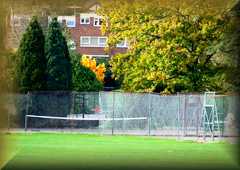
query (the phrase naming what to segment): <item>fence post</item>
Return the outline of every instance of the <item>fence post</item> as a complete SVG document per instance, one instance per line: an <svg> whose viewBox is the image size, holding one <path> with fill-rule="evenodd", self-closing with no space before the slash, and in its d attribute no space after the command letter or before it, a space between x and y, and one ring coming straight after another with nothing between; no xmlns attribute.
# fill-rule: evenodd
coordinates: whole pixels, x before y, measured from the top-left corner
<svg viewBox="0 0 240 170"><path fill-rule="evenodd" d="M202 113L202 117L201 121L202 119L203 133L203 140L205 141L206 140L206 136L205 123L205 108L206 96L204 92L203 101L203 106Z"/></svg>
<svg viewBox="0 0 240 170"><path fill-rule="evenodd" d="M196 114L197 114L197 119L196 132L196 136L198 139L199 135L200 123L200 116L201 112L200 114L201 110L201 106L200 105L196 106L198 107ZM201 104L201 97L198 93L197 97L199 102L197 103Z"/></svg>
<svg viewBox="0 0 240 170"><path fill-rule="evenodd" d="M74 114L75 112L75 96L76 94L75 93L77 92L73 91L71 93L71 107L70 114Z"/></svg>
<svg viewBox="0 0 240 170"><path fill-rule="evenodd" d="M196 115L197 113L197 118L196 123L197 121L196 128L196 136L198 139L199 135L199 110L198 108Z"/></svg>
<svg viewBox="0 0 240 170"><path fill-rule="evenodd" d="M28 90L27 95L27 103L26 108L27 106L26 111L24 122L24 130L27 131L27 115L29 114L29 110L30 98L30 94Z"/></svg>
<svg viewBox="0 0 240 170"><path fill-rule="evenodd" d="M151 133L151 102L150 93L148 93L148 134L150 137Z"/></svg>
<svg viewBox="0 0 240 170"><path fill-rule="evenodd" d="M180 133L180 97L179 92L177 92L178 102L178 113L177 117L178 115L177 120L177 129L178 137L179 139Z"/></svg>
<svg viewBox="0 0 240 170"><path fill-rule="evenodd" d="M114 135L114 119L115 115L114 112L115 98L115 92L113 92L113 96L112 99L113 97L112 106L112 135Z"/></svg>
<svg viewBox="0 0 240 170"><path fill-rule="evenodd" d="M185 137L186 133L186 103L187 105L186 98L186 94L184 94L184 106L183 119L183 137Z"/></svg>
<svg viewBox="0 0 240 170"><path fill-rule="evenodd" d="M227 96L223 96L222 102L223 100L222 105L222 112L220 113L224 113L223 114L221 118L222 118L222 123L223 121L221 128L221 137L223 137L224 133L224 128L225 128L224 124L225 126L224 120L225 114L229 112L225 111L225 100ZM232 101L233 98L232 97L230 98L233 104L233 99Z"/></svg>
<svg viewBox="0 0 240 170"><path fill-rule="evenodd" d="M10 113L11 115L10 111L7 111L7 132L9 132L11 124L10 126L10 118L11 120ZM10 102L9 99L9 97L7 101ZM15 99L15 96L11 96L14 97Z"/></svg>
<svg viewBox="0 0 240 170"><path fill-rule="evenodd" d="M10 127L10 113L8 111L7 116L7 130L9 133Z"/></svg>
<svg viewBox="0 0 240 170"><path fill-rule="evenodd" d="M25 115L25 121L24 126L25 124L24 129L26 133L27 130L27 115Z"/></svg>
<svg viewBox="0 0 240 170"><path fill-rule="evenodd" d="M83 111L82 118L85 118L85 92L84 94L83 92L82 97L83 101L82 99L83 103L82 102Z"/></svg>

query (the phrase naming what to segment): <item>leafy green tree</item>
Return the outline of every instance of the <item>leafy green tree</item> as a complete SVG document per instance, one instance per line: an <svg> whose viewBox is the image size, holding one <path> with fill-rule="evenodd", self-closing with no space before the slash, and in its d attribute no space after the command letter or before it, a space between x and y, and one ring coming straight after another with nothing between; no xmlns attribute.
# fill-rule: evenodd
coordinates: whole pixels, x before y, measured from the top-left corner
<svg viewBox="0 0 240 170"><path fill-rule="evenodd" d="M17 54L18 55L17 70L17 82L18 88L20 92L25 93L29 91L44 90L45 88L45 79L46 59L44 53L44 41L45 41L42 29L40 25L39 24L37 17L33 17L28 26L25 33L23 34Z"/></svg>
<svg viewBox="0 0 240 170"><path fill-rule="evenodd" d="M89 69L81 65L80 61L81 57L81 55L73 52L71 53L72 71L72 90L79 91L98 91L103 89L103 84L98 80L97 79L95 73Z"/></svg>
<svg viewBox="0 0 240 170"><path fill-rule="evenodd" d="M218 50L218 42L221 41L225 27L225 21L220 14L215 16L208 14L204 15L191 13L186 10L182 11L176 8L174 9L167 6L159 6L155 4L147 5L144 1L140 3L133 1L133 4L123 3L109 3L98 12L106 18L105 23L102 28L103 33L107 33L109 36L108 43L110 48L127 37L129 48L127 54L118 54L113 57L111 61L112 69L114 75L116 79L122 80L122 88L127 91L150 91L170 93L174 93L177 91L194 91L217 90L222 90L224 81L224 78L220 79L225 69L225 64L215 62L220 57L216 55ZM111 5L111 10L108 9Z"/></svg>
<svg viewBox="0 0 240 170"><path fill-rule="evenodd" d="M72 71L70 58L66 40L62 33L62 29L56 18L53 18L53 19L49 26L47 35L46 40L46 47L47 69L46 68L47 75L47 89L50 90L71 90Z"/></svg>
<svg viewBox="0 0 240 170"><path fill-rule="evenodd" d="M228 12L226 16L226 20L228 21L227 26L227 30L222 41L219 43L220 51L218 52L219 58L218 62L226 63L228 69L226 70L225 71L224 77L229 86L233 86L231 88L235 91L240 91L240 69L239 71L240 63L239 61L240 57L240 26L239 28L240 22L240 14L239 16L240 10L240 1L238 1L234 7Z"/></svg>

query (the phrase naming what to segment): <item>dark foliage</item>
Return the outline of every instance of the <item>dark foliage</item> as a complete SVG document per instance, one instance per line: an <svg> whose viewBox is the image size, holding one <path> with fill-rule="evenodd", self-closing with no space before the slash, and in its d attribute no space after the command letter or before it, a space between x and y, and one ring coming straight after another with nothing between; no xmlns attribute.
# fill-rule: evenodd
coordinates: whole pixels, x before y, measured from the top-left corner
<svg viewBox="0 0 240 170"><path fill-rule="evenodd" d="M66 40L62 33L62 29L56 18L54 18L50 24L48 30L46 42L46 47L47 69L46 68L47 76L47 90L70 90L71 88L71 81L72 77L71 64L69 53Z"/></svg>
<svg viewBox="0 0 240 170"><path fill-rule="evenodd" d="M21 41L20 44L17 55L18 55L17 68L17 82L18 88L21 93L26 93L27 91L31 91L44 90L45 88L45 77L46 61L44 53L44 41L45 41L42 29L38 22L37 17L33 17L25 32Z"/></svg>

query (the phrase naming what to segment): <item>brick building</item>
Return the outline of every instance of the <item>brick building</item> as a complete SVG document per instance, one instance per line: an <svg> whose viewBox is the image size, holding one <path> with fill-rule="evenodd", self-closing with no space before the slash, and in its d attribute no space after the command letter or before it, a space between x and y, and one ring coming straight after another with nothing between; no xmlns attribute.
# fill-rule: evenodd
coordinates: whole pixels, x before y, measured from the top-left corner
<svg viewBox="0 0 240 170"><path fill-rule="evenodd" d="M105 50L107 42L107 35L102 35L101 30L102 18L96 14L96 10L101 6L97 3L93 2L91 3L81 4L84 6L66 6L66 9L62 12L56 12L47 7L43 8L39 8L39 19L45 33L46 32L48 23L51 19L50 15L51 16L58 16L58 21L63 24L65 24L69 31L71 39L72 49L83 55L88 55L88 56L100 59L101 58L108 59L112 56L117 53L125 53L127 49L127 42L125 41L117 44L116 48L112 48L110 52ZM32 16L32 13L23 11L17 12L17 8L12 10L9 18L9 30L7 34L7 47L17 49L22 35L26 28Z"/></svg>
<svg viewBox="0 0 240 170"><path fill-rule="evenodd" d="M90 7L88 12L81 13L70 16L58 16L58 21L63 24L67 27L70 33L71 37L71 41L69 42L71 45L72 49L77 51L78 52L83 55L85 55L99 59L100 58L108 59L108 58L117 53L125 53L128 47L127 46L127 41L124 41L116 45L116 47L111 49L110 52L105 50L105 48L107 44L107 36L102 34L101 31L102 17L96 14L96 9L100 6L96 5L92 5L94 6ZM49 20L51 20L50 17Z"/></svg>

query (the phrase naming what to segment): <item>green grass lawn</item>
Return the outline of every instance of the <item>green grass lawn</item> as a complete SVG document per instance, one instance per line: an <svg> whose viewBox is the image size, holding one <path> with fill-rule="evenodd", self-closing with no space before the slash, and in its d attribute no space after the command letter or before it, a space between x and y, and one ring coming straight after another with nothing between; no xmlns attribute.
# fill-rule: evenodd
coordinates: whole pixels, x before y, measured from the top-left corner
<svg viewBox="0 0 240 170"><path fill-rule="evenodd" d="M13 170L22 169L26 170L31 169L37 169L41 170L48 169L65 169L69 170L74 169L92 169L96 170L105 169L161 169L171 169L202 168L207 167L215 169L238 169L237 162L233 154L235 146L226 142L210 143L199 143L191 141L178 141L174 139L162 139L157 137L127 136L112 136L90 135L73 134L47 133L30 133L26 134L11 134L5 135L11 148L8 152L12 152L11 156L3 169L6 170Z"/></svg>

